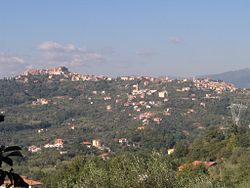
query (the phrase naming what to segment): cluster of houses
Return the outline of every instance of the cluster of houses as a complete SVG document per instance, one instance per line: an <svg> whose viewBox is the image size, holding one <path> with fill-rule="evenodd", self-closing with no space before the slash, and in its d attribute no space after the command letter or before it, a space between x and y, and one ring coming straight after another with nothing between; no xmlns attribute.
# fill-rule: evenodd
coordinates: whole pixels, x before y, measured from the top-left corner
<svg viewBox="0 0 250 188"><path fill-rule="evenodd" d="M117 77L116 79L109 77L105 76L87 75L83 75L69 71L68 68L61 66L62 67L57 67L46 69L29 69L27 70L19 76L15 77L15 79L20 81L25 80L27 81L27 77L31 75L47 75L50 80L51 78L52 80L53 76L57 76L60 75L64 77L60 80L62 81L66 80L77 81L93 81L106 80L110 81L113 80L132 81L136 80L140 81L144 81L143 82L145 86L150 82L156 83L159 82L164 82L168 83L174 81L166 77L158 77L158 78L150 76L125 76ZM229 91L235 91L236 88L235 88L233 84L227 83L223 81L216 81L209 79L193 79L193 82L197 88L204 89L210 89L214 90L218 92ZM182 91L187 91L191 88L187 87L186 88L182 88ZM180 80L181 83L186 82L189 80L187 79L182 79L184 80Z"/></svg>
<svg viewBox="0 0 250 188"><path fill-rule="evenodd" d="M37 99L37 100L32 102L32 105L48 105L50 101L50 100L44 98L41 98Z"/></svg>
<svg viewBox="0 0 250 188"><path fill-rule="evenodd" d="M223 81L216 81L208 79L194 79L193 81L195 86L198 88L203 89L208 89L218 91L216 92L221 93L225 91L229 91L232 92L236 90L235 86L233 84L227 83Z"/></svg>
<svg viewBox="0 0 250 188"><path fill-rule="evenodd" d="M145 86L147 82L160 82L160 81L165 82L169 82L173 81L171 80L167 77L161 77L157 78L150 76L122 76L117 78L120 79L124 81L128 81L139 80L143 80L145 84L144 84Z"/></svg>
<svg viewBox="0 0 250 188"><path fill-rule="evenodd" d="M48 143L44 145L44 148L63 148L64 142L64 140L62 139L56 139L54 142L54 144L50 144ZM28 147L28 151L30 151L32 153L36 153L42 150L42 148L34 145L32 145Z"/></svg>
<svg viewBox="0 0 250 188"><path fill-rule="evenodd" d="M112 80L112 78L110 77L104 76L86 75L82 75L74 72L70 72L67 67L61 66L60 67L56 67L47 69L29 69L20 75L15 77L16 80L24 82L28 82L27 78L28 76L41 75L47 75L49 80L53 79L53 77L57 76L61 76L64 77L59 80L62 81L68 80L73 81L91 81L108 80Z"/></svg>
<svg viewBox="0 0 250 188"><path fill-rule="evenodd" d="M149 128L149 123L152 122L159 124L162 122L163 118L158 116L156 112L150 109L155 107L159 107L165 102L169 100L169 96L168 91L164 89L160 90L154 89L140 89L138 82L137 84L132 85L132 89L130 93L127 93L127 101L123 103L123 107L131 107L136 112L132 119L141 121L141 125L137 127L137 130L141 131ZM229 91L234 91L235 87L231 84L223 82L217 81L212 81L208 79L194 79L193 82L196 87L202 89L207 89L214 90L218 92ZM76 74L69 72L64 66L59 68L49 69L36 71L34 70L29 71L22 75L34 75L39 74L60 75L69 75L73 76L75 80L92 80L107 79L103 77L91 76L82 76L78 78ZM172 80L165 78L158 79L151 77L122 76L118 78L124 81L139 80L144 80L144 87L150 82L156 82L160 80L167 82L172 82ZM62 139L56 139L54 144L46 144L43 148L63 148L64 143ZM88 147L92 146L101 149L105 148L100 140L93 140L92 143L85 141L82 143ZM103 97L103 100L107 102L110 101L112 102L112 97L106 94L106 91L93 91L92 94L97 95L100 93ZM32 105L46 105L51 102L49 99L41 98L33 101ZM29 151L33 153L37 152L41 150L41 148L33 145L29 147ZM186 86L176 90L178 91L187 92L191 90L191 86ZM156 100L145 100L146 96L151 96L153 94L159 98ZM117 141L123 144L128 144L127 138L122 138ZM165 109L163 114L167 116L171 115L170 108ZM113 108L111 104L106 105L106 111L112 112ZM188 109L184 115L196 113L194 109ZM122 101L119 99L120 95L117 95L117 99L114 102L118 103ZM214 98L210 94L206 94L205 98ZM204 107L206 106L204 102L200 102L200 106ZM178 82L184 83L189 81L185 79ZM92 98L88 98L92 105L93 103ZM193 93L191 100L196 99ZM190 97L187 97L183 99L190 99ZM132 116L132 114L129 115Z"/></svg>

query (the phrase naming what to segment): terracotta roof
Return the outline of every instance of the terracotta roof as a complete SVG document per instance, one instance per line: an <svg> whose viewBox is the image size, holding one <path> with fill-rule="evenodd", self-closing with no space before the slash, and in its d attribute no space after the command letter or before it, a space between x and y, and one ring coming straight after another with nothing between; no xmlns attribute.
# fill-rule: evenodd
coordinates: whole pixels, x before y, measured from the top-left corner
<svg viewBox="0 0 250 188"><path fill-rule="evenodd" d="M194 166L198 166L204 163L201 161L195 160L197 161L193 161L192 163Z"/></svg>
<svg viewBox="0 0 250 188"><path fill-rule="evenodd" d="M23 179L27 184L32 186L33 185L41 185L43 184L39 181L28 179L28 177L24 177L22 176Z"/></svg>
<svg viewBox="0 0 250 188"><path fill-rule="evenodd" d="M27 176L21 176L25 183L26 183L31 186L38 185L42 185L42 182L29 179L28 178ZM4 185L10 185L11 184L10 180L5 180L4 183Z"/></svg>
<svg viewBox="0 0 250 188"><path fill-rule="evenodd" d="M92 144L88 141L83 141L83 144L86 145L90 145Z"/></svg>
<svg viewBox="0 0 250 188"><path fill-rule="evenodd" d="M194 166L196 166L203 165L207 168L211 167L217 164L216 162L207 161L203 161L195 160L197 161L193 161L191 164ZM189 164L183 164L179 166L178 169L180 171L184 170Z"/></svg>

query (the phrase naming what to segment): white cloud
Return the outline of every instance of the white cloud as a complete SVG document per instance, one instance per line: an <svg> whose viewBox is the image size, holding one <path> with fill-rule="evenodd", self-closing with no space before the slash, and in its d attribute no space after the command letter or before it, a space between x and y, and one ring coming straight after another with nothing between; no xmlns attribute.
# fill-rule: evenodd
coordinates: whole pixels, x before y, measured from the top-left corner
<svg viewBox="0 0 250 188"><path fill-rule="evenodd" d="M101 62L105 60L105 59L102 54L89 50L85 48L80 48L76 46L73 44L69 44L63 45L56 42L51 41L47 41L42 43L38 46L46 60L54 64L58 64L58 63L66 65L74 66L83 65L90 62Z"/></svg>
<svg viewBox="0 0 250 188"><path fill-rule="evenodd" d="M183 39L179 37L175 36L171 37L169 37L169 41L172 43L176 44L184 42L183 41Z"/></svg>
<svg viewBox="0 0 250 188"><path fill-rule="evenodd" d="M25 62L22 58L15 56L10 55L2 53L0 53L0 64L7 64L5 65L10 64L24 64Z"/></svg>
<svg viewBox="0 0 250 188"><path fill-rule="evenodd" d="M13 76L17 75L22 72L27 65L26 60L25 60L22 58L15 55L3 53L0 52L0 78L4 77Z"/></svg>
<svg viewBox="0 0 250 188"><path fill-rule="evenodd" d="M64 46L56 42L50 41L46 41L42 43L38 46L40 50L49 51L55 51L68 52L72 52L80 50L76 48L75 45L71 44L68 44Z"/></svg>

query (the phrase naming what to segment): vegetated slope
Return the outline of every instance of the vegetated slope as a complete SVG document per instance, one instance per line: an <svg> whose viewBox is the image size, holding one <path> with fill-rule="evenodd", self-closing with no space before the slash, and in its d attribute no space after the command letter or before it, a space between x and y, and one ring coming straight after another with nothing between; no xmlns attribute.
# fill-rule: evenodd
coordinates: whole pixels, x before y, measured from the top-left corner
<svg viewBox="0 0 250 188"><path fill-rule="evenodd" d="M230 130L233 124L229 107L233 103L243 103L249 106L249 90L235 90L231 85L224 82L219 82L203 80L172 80L147 77L121 77L113 79L80 76L81 80L69 78L66 74L51 75L47 74L23 75L13 79L6 79L0 80L0 111L5 111L6 121L0 125L1 143L13 145L22 145L26 157L24 162L19 161L17 169L24 174L31 175L39 180L42 176L47 179L46 174L55 172L55 168L62 163L70 160L77 155L111 157L123 152L147 154L153 151L163 152L165 156L169 148L175 150L171 159L174 163L173 171L178 171L177 166L195 160L216 161L222 158L230 159L228 163L228 171L232 160L238 160L237 156L242 154L240 161L247 161L241 151L249 147L248 140L248 133L244 132L250 123L249 108L241 117L241 122L243 129L235 132ZM64 147L54 148L43 148L48 144L53 145L56 139L64 139ZM31 145L42 149L33 153L27 150ZM92 145L92 140L100 140L102 144L96 147ZM234 166L240 171L243 165ZM82 144L87 140L91 146Z"/></svg>

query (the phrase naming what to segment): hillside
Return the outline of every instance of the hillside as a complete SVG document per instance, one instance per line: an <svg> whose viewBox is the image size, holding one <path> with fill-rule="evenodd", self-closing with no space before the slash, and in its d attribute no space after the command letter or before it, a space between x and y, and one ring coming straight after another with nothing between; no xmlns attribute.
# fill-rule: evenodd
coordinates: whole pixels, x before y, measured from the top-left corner
<svg viewBox="0 0 250 188"><path fill-rule="evenodd" d="M204 79L190 80L173 80L165 78L123 76L116 78L82 75L70 72L67 68L59 68L27 71L23 74L10 79L0 80L0 111L4 111L6 118L0 125L1 143L8 145L19 145L23 147L26 156L25 161L19 161L17 170L38 179L45 178L47 173L53 173L56 167L73 158L80 155L89 156L98 156L106 159L121 153L150 153L155 150L166 154L174 152L175 166L191 160L210 160L215 161L224 156L224 151L219 151L224 148L229 138L222 135L231 135L231 128L234 124L229 107L233 103L242 103L249 106L249 90L236 89L232 84L221 81L216 81ZM249 108L245 110L241 117L242 130L246 130L250 122ZM227 156L231 155L231 149L227 152Z"/></svg>
<svg viewBox="0 0 250 188"><path fill-rule="evenodd" d="M244 69L243 69L235 71L231 71L218 74L215 74L203 76L197 76L200 77L206 77L217 80L223 80L230 83L233 83L236 87L241 88L250 88L250 69L248 68Z"/></svg>

